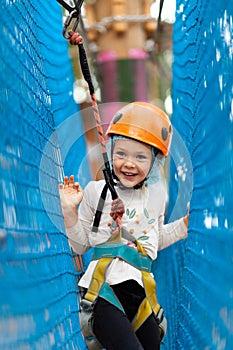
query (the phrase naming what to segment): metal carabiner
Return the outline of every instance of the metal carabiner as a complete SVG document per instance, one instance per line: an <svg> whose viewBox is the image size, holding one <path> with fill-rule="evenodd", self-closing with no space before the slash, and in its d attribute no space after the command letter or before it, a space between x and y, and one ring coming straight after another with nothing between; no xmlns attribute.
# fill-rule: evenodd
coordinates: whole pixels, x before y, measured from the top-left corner
<svg viewBox="0 0 233 350"><path fill-rule="evenodd" d="M55 0L58 2L69 12L69 14L65 21L62 33L63 35L66 39L70 39L71 37L68 33L67 35L67 30L74 18L75 20L73 25L70 29L75 32L75 31L77 28L79 23L79 19L81 12L81 7L83 3L84 0L82 0L74 1L75 5L76 6L72 7L64 0Z"/></svg>
<svg viewBox="0 0 233 350"><path fill-rule="evenodd" d="M77 10L76 9L71 12L70 13L66 19L64 23L63 31L62 32L63 36L67 39L70 39L71 37L68 33L67 35L67 30L74 18L75 19L76 19L71 29L75 32L76 28L77 29L79 21L79 14Z"/></svg>

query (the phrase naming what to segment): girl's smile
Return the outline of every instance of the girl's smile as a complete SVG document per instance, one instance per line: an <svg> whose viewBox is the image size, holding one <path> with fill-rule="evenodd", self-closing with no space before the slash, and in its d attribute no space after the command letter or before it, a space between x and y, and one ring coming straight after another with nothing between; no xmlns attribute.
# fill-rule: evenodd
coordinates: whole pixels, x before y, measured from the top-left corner
<svg viewBox="0 0 233 350"><path fill-rule="evenodd" d="M147 176L150 170L152 162L152 150L151 146L142 143L135 140L117 139L114 146L113 155L113 165L115 174L118 178L122 185L126 187L133 187L143 181Z"/></svg>

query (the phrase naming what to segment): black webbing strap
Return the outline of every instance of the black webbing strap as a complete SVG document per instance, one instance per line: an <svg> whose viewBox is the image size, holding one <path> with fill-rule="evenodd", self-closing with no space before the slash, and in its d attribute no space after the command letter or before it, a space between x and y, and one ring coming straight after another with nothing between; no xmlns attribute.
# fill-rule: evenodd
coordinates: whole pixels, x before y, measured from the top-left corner
<svg viewBox="0 0 233 350"><path fill-rule="evenodd" d="M103 187L99 201L97 207L95 214L94 220L92 228L92 232L98 232L98 229L101 217L103 210L104 205L109 187L107 183L105 183L104 187ZM131 235L127 230L127 229L122 226L121 230L122 234L122 238L123 237L129 241L135 242L136 240L136 238Z"/></svg>
<svg viewBox="0 0 233 350"><path fill-rule="evenodd" d="M99 199L99 200L96 211L92 228L92 232L97 232L98 230L99 225L101 217L103 210L104 205L107 194L108 189L108 185L106 182L102 190L101 195Z"/></svg>

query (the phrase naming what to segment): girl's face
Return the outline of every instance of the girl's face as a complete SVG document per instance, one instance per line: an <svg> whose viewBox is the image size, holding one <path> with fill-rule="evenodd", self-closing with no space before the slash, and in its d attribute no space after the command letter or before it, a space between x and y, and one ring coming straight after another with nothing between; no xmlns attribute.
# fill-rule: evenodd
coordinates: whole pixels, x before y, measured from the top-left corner
<svg viewBox="0 0 233 350"><path fill-rule="evenodd" d="M148 174L150 170L152 161L152 150L151 146L142 143L134 140L117 139L114 146L113 155L113 166L115 174L118 178L122 185L129 188L134 186L138 184L144 180Z"/></svg>

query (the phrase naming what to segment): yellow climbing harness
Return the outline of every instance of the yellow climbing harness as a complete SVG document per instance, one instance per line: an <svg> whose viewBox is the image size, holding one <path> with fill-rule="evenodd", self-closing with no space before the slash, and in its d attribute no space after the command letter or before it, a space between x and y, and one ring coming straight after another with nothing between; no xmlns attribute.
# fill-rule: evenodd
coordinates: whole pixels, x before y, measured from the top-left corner
<svg viewBox="0 0 233 350"><path fill-rule="evenodd" d="M157 315L160 309L156 296L156 284L150 273L152 261L147 255L145 250L138 241L135 241L137 247L137 251L119 242L114 241L99 245L94 249L93 260L99 260L94 271L90 285L86 294L85 295L85 299L93 303L99 295L100 296L107 300L124 312L112 289L105 281L105 274L106 270L114 258L120 258L140 270L141 270L143 284L145 289L146 297L140 305L136 316L132 322L132 326L135 332L149 316L153 312Z"/></svg>
<svg viewBox="0 0 233 350"><path fill-rule="evenodd" d="M93 310L94 304L98 296L103 298L118 308L124 313L125 312L117 297L115 295L113 290L105 281L106 271L113 259L118 258L125 261L141 271L143 284L144 286L146 296L139 306L138 311L132 322L132 327L135 333L151 314L153 311L158 321L161 341L166 334L166 319L163 315L163 310L157 301L156 292L156 284L154 279L151 275L151 271L152 259L147 254L145 250L137 240L135 242L137 250L121 243L121 232L117 237L103 244L94 247L93 260L98 260L95 269L93 273L91 282L83 300L81 301L80 306L81 306L80 321L81 329L87 343L88 349L92 350L103 349L102 345L96 339L92 329L93 315Z"/></svg>

